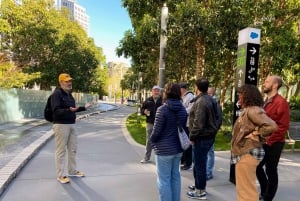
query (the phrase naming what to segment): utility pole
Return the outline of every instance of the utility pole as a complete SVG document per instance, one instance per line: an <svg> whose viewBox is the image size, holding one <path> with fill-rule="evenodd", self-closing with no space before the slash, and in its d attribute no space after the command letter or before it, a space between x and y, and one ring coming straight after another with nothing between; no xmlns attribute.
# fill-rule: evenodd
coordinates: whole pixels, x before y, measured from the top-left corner
<svg viewBox="0 0 300 201"><path fill-rule="evenodd" d="M160 44L160 48L159 67L159 87L162 88L164 87L165 75L165 58L166 54L167 36L167 22L168 12L168 8L166 3L163 3L163 6L161 12L161 27Z"/></svg>
<svg viewBox="0 0 300 201"><path fill-rule="evenodd" d="M138 75L138 98L137 102L138 100L137 105L137 123L140 123L141 113L141 106L142 102L141 97L141 90L142 76L142 72L139 72Z"/></svg>

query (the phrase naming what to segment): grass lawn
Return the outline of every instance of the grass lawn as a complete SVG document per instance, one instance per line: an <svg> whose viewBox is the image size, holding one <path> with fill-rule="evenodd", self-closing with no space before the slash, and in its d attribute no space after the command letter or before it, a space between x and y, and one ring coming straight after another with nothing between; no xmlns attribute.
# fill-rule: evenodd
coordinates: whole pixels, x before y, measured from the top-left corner
<svg viewBox="0 0 300 201"><path fill-rule="evenodd" d="M146 117L143 115L140 116L140 123L137 123L137 113L133 113L127 118L126 122L126 126L128 131L134 140L138 143L144 145L146 144Z"/></svg>

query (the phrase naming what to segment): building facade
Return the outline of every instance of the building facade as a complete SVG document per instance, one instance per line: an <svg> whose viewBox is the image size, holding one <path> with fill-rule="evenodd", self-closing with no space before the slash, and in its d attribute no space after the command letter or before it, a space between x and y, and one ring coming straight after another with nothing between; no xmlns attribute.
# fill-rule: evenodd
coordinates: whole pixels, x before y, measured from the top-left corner
<svg viewBox="0 0 300 201"><path fill-rule="evenodd" d="M57 9L66 8L69 10L70 15L70 19L77 21L81 27L85 30L88 35L89 33L89 17L86 12L86 9L82 6L79 5L76 0L55 0L55 4L57 8Z"/></svg>

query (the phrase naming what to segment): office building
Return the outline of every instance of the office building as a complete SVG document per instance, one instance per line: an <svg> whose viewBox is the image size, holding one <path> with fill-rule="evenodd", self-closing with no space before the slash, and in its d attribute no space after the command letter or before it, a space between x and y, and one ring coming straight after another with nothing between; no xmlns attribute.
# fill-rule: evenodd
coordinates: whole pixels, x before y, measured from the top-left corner
<svg viewBox="0 0 300 201"><path fill-rule="evenodd" d="M89 17L86 12L86 9L82 6L79 5L76 0L55 0L55 7L56 5L57 9L61 9L63 7L68 9L70 13L70 19L77 21L86 32L88 35L89 31Z"/></svg>

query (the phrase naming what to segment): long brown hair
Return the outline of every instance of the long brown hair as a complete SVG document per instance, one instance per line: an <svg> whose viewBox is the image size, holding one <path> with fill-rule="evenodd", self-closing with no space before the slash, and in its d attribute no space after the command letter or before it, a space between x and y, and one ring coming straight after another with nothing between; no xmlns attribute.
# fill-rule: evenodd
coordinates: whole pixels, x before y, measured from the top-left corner
<svg viewBox="0 0 300 201"><path fill-rule="evenodd" d="M255 85L245 84L239 88L238 93L242 94L243 96L243 104L246 106L244 107L251 106L263 106L264 103L263 98L260 92L256 86Z"/></svg>

